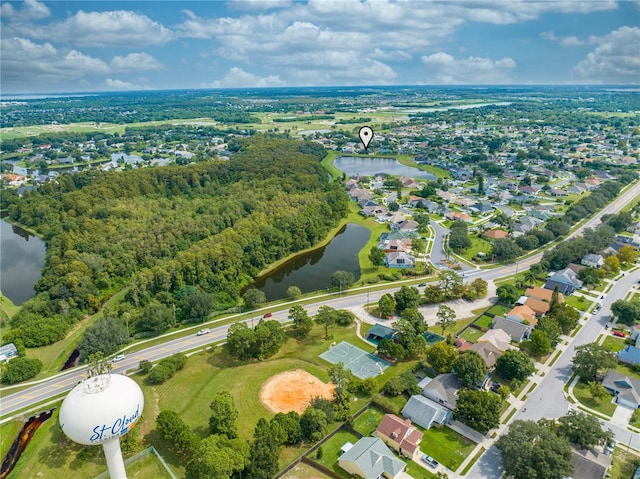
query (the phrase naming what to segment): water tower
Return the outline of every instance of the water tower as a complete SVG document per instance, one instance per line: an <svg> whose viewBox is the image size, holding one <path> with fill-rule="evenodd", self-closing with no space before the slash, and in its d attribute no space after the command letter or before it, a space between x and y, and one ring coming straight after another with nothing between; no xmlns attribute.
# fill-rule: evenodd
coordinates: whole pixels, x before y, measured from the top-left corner
<svg viewBox="0 0 640 479"><path fill-rule="evenodd" d="M74 442L86 445L102 444L111 479L127 479L126 472L120 446L119 438L132 429L141 416L144 404L144 399L142 391L136 382L125 376L117 374L101 374L89 378L76 385L64 400L60 410L59 419L62 430Z"/></svg>

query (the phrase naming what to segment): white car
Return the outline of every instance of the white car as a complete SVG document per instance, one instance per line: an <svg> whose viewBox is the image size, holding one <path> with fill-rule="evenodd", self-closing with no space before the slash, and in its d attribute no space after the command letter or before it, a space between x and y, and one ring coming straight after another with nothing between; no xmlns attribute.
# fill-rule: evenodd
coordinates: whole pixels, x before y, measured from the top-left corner
<svg viewBox="0 0 640 479"><path fill-rule="evenodd" d="M202 335L207 334L211 331L207 328L203 328L205 329L202 329L197 332L197 336L201 336Z"/></svg>
<svg viewBox="0 0 640 479"><path fill-rule="evenodd" d="M116 356L110 361L116 363L117 362L121 361L125 359L125 355L123 354L121 354Z"/></svg>

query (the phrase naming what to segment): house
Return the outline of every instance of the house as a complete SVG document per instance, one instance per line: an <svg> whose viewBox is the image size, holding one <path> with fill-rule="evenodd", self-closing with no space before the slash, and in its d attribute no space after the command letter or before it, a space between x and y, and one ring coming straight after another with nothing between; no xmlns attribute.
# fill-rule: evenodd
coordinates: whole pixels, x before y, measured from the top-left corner
<svg viewBox="0 0 640 479"><path fill-rule="evenodd" d="M532 325L537 325L537 319L534 311L529 307L525 305L520 305L513 308L507 313L506 317L512 320L522 322L526 322Z"/></svg>
<svg viewBox="0 0 640 479"><path fill-rule="evenodd" d="M534 287L532 288L527 288L525 291L525 296L536 299L548 302L551 302L554 291L540 287ZM564 302L564 296L561 292L558 295L558 303Z"/></svg>
<svg viewBox="0 0 640 479"><path fill-rule="evenodd" d="M455 410L457 401L458 390L461 388L461 384L455 375L451 373L444 374L441 374L432 379L422 390L422 395L427 398L451 410Z"/></svg>
<svg viewBox="0 0 640 479"><path fill-rule="evenodd" d="M494 240L507 238L509 235L509 233L503 230L497 229L493 229L493 230L486 231L483 235L488 238Z"/></svg>
<svg viewBox="0 0 640 479"><path fill-rule="evenodd" d="M387 447L381 439L370 437L363 437L355 444L350 447L339 457L338 462L339 466L349 473L365 479L378 479L382 477L389 479L394 479L401 476L407 465L404 462L396 458L392 451Z"/></svg>
<svg viewBox="0 0 640 479"><path fill-rule="evenodd" d="M571 462L574 468L573 472L569 479L603 479L610 467L612 462L612 457L601 452L591 449L582 450L578 448L572 447L572 457Z"/></svg>
<svg viewBox="0 0 640 479"><path fill-rule="evenodd" d="M615 242L621 244L625 245L629 245L635 248L640 248L640 235L635 234L628 236L624 234L617 234L615 238Z"/></svg>
<svg viewBox="0 0 640 479"><path fill-rule="evenodd" d="M495 316L492 325L492 329L499 329L507 333L510 337L512 341L519 343L528 338L532 330L532 326L523 324L522 322L516 321L506 318Z"/></svg>
<svg viewBox="0 0 640 479"><path fill-rule="evenodd" d="M581 260L581 264L585 266L594 267L592 268L597 268L601 267L604 263L604 258L597 254L586 254Z"/></svg>
<svg viewBox="0 0 640 479"><path fill-rule="evenodd" d="M483 215L490 213L493 211L494 207L491 203L485 202L479 202L474 204L469 208L469 209Z"/></svg>
<svg viewBox="0 0 640 479"><path fill-rule="evenodd" d="M415 258L411 255L407 253L403 252L395 252L393 253L387 253L385 260L385 265L390 268L413 268L415 264Z"/></svg>
<svg viewBox="0 0 640 479"><path fill-rule="evenodd" d="M16 347L13 343L9 343L0 347L0 362L7 362L15 357L19 355Z"/></svg>
<svg viewBox="0 0 640 479"><path fill-rule="evenodd" d="M420 459L421 453L419 445L423 437L423 433L412 425L411 419L403 419L393 414L385 414L376 429L375 434L380 439L388 446L402 456L415 460Z"/></svg>
<svg viewBox="0 0 640 479"><path fill-rule="evenodd" d="M405 220L398 223L397 224L397 228L399 231L408 232L414 232L418 230L419 225L416 221L412 220Z"/></svg>
<svg viewBox="0 0 640 479"><path fill-rule="evenodd" d="M384 244L384 248L385 252L389 253L394 252L406 252L410 250L412 245L411 239L394 239L390 240Z"/></svg>
<svg viewBox="0 0 640 479"><path fill-rule="evenodd" d="M426 429L430 429L433 424L447 424L452 420L453 416L450 410L423 396L419 395L412 395L402 410L402 416L410 420L414 423Z"/></svg>
<svg viewBox="0 0 640 479"><path fill-rule="evenodd" d="M603 387L610 393L614 395L615 402L626 407L637 409L640 405L640 380L629 377L613 370L608 370L603 379L602 382Z"/></svg>
<svg viewBox="0 0 640 479"><path fill-rule="evenodd" d="M366 339L370 341L377 342L381 341L383 339L391 339L395 335L397 331L392 328L377 323L367 331L366 335Z"/></svg>
<svg viewBox="0 0 640 479"><path fill-rule="evenodd" d="M640 348L636 347L637 346L626 345L623 350L619 351L617 355L619 361L631 365L635 365L640 364Z"/></svg>
<svg viewBox="0 0 640 479"><path fill-rule="evenodd" d="M476 352L481 356L485 363L488 369L491 370L495 367L498 358L502 356L502 351L498 350L496 346L492 343L488 341L483 341L472 345L469 349ZM501 331L500 329L495 331Z"/></svg>
<svg viewBox="0 0 640 479"><path fill-rule="evenodd" d="M453 211L448 213L444 216L451 221L457 221L455 220L466 222L473 222L473 219L469 214Z"/></svg>
<svg viewBox="0 0 640 479"><path fill-rule="evenodd" d="M549 303L533 298L527 298L525 302L524 301L524 306L528 307L533 311L536 317L539 317L544 315L549 311L550 305Z"/></svg>
<svg viewBox="0 0 640 479"><path fill-rule="evenodd" d="M582 286L582 282L574 271L568 268L566 268L552 274L546 281L544 287L545 288L553 291L557 285L558 291L566 295L570 295Z"/></svg>
<svg viewBox="0 0 640 479"><path fill-rule="evenodd" d="M498 329L493 329L486 332L478 338L477 343L481 343L486 342L491 343L498 351L502 353L507 350L513 348L510 344L510 336L502 330Z"/></svg>

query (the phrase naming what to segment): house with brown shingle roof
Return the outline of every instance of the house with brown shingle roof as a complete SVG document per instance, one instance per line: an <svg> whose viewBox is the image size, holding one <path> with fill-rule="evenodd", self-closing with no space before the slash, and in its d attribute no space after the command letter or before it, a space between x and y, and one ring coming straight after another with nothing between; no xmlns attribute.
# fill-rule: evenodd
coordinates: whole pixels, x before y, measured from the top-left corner
<svg viewBox="0 0 640 479"><path fill-rule="evenodd" d="M535 287L531 288L527 288L525 292L525 296L536 299L548 302L551 302L553 291L551 290L540 287ZM561 293L559 293L558 298L558 302L561 303L564 301L564 295Z"/></svg>
<svg viewBox="0 0 640 479"><path fill-rule="evenodd" d="M485 232L484 231L484 236L493 240L507 238L509 235L509 233L503 230L497 229L493 229L495 230L489 230Z"/></svg>
<svg viewBox="0 0 640 479"><path fill-rule="evenodd" d="M515 307L507 313L506 317L510 319L515 319L521 322L527 321L528 323L533 325L537 325L537 321L535 313L532 309L525 305L520 305Z"/></svg>
<svg viewBox="0 0 640 479"><path fill-rule="evenodd" d="M380 439L388 446L403 456L416 460L420 459L421 453L419 445L423 437L423 433L412 425L411 419L403 419L393 414L385 414L376 429L375 434Z"/></svg>
<svg viewBox="0 0 640 479"><path fill-rule="evenodd" d="M549 311L550 305L549 303L533 298L527 298L524 305L530 308L535 314L538 317L545 315Z"/></svg>

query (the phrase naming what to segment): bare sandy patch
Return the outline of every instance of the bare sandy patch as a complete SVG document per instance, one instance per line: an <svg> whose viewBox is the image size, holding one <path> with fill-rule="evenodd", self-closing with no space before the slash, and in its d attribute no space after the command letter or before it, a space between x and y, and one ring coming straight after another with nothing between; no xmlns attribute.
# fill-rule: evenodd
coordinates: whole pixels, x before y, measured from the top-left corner
<svg viewBox="0 0 640 479"><path fill-rule="evenodd" d="M274 413L294 411L301 413L307 408L314 397L320 397L331 399L335 385L325 383L315 376L301 369L287 371L273 376L266 381L263 385L260 392L260 400L270 411Z"/></svg>

